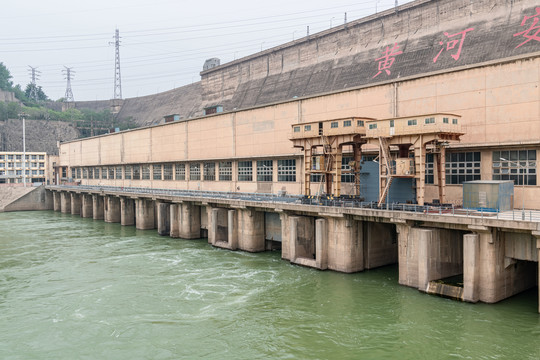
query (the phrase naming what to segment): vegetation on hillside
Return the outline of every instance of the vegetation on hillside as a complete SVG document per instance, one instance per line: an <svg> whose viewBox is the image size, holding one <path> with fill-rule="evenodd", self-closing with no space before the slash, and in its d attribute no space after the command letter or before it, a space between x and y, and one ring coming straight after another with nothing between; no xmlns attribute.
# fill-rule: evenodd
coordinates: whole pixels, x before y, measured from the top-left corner
<svg viewBox="0 0 540 360"><path fill-rule="evenodd" d="M87 109L68 109L64 111L56 111L51 109L46 106L51 101L40 86L36 87L37 97L37 101L30 99L30 94L35 85L29 83L24 92L20 85L15 85L11 82L12 77L6 66L0 61L0 90L13 92L15 96L21 103L15 102L0 102L0 121L5 121L9 119L17 119L21 113L26 114L26 119L59 121L70 122L79 129L82 136L87 136L101 134L112 128L120 128L121 130L138 127L130 119L120 121L113 116L108 109L100 111L95 111ZM57 101L62 102L63 98Z"/></svg>

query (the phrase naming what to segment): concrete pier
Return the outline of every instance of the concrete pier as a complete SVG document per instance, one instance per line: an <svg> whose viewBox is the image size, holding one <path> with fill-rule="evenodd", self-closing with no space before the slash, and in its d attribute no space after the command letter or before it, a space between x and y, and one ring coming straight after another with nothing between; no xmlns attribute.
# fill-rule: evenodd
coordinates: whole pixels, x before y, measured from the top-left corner
<svg viewBox="0 0 540 360"><path fill-rule="evenodd" d="M92 195L86 194L82 194L81 197L82 201L81 208L81 217L86 218L92 218L93 216L93 200Z"/></svg>
<svg viewBox="0 0 540 360"><path fill-rule="evenodd" d="M53 193L52 191L53 199L53 210L57 212L60 212L61 210L61 193L56 191L54 191Z"/></svg>
<svg viewBox="0 0 540 360"><path fill-rule="evenodd" d="M199 239L201 236L201 207L190 202L186 202L178 204L179 210L179 216L180 220L179 227L179 237L183 239Z"/></svg>
<svg viewBox="0 0 540 360"><path fill-rule="evenodd" d="M157 216L158 220L157 221L158 225L157 226L158 234L162 236L169 236L170 232L170 204L168 203L159 202L157 205Z"/></svg>
<svg viewBox="0 0 540 360"><path fill-rule="evenodd" d="M68 192L62 192L61 195L61 212L64 213L71 213L71 194Z"/></svg>
<svg viewBox="0 0 540 360"><path fill-rule="evenodd" d="M105 222L112 223L121 223L121 212L120 199L115 196L105 196L104 201L104 212Z"/></svg>
<svg viewBox="0 0 540 360"><path fill-rule="evenodd" d="M264 212L252 210L253 209L240 209L236 210L231 210L228 212L234 211L234 213L229 215L229 227L233 226L234 234L237 238L236 241L240 250L251 252L258 252L265 251Z"/></svg>
<svg viewBox="0 0 540 360"><path fill-rule="evenodd" d="M74 215L80 215L81 211L81 199L79 194L75 193L71 193L71 214Z"/></svg>
<svg viewBox="0 0 540 360"><path fill-rule="evenodd" d="M121 215L121 225L126 226L130 226L135 225L135 202L132 198L121 197L120 199Z"/></svg>
<svg viewBox="0 0 540 360"><path fill-rule="evenodd" d="M136 228L140 230L155 229L154 210L155 208L153 200L141 199L136 199Z"/></svg>
<svg viewBox="0 0 540 360"><path fill-rule="evenodd" d="M93 213L93 219L96 220L104 220L104 199L102 196L98 195L92 195Z"/></svg>
<svg viewBox="0 0 540 360"><path fill-rule="evenodd" d="M175 238L179 238L180 236L180 204L173 203L171 204L170 205L170 234L169 232L170 237Z"/></svg>

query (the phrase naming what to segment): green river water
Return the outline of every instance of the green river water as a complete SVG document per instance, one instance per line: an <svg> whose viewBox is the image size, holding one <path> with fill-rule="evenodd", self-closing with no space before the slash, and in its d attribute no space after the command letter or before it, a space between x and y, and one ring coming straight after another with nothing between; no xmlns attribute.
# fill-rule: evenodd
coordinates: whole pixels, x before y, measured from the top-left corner
<svg viewBox="0 0 540 360"><path fill-rule="evenodd" d="M295 266L281 259L279 252L253 254L212 248L205 240L182 240L158 236L156 231L143 231L70 215L46 211L34 212L0 213L0 359L524 359L540 359L540 316L537 312L537 288L494 305L462 303L429 295L398 285L397 265L355 274L344 274Z"/></svg>

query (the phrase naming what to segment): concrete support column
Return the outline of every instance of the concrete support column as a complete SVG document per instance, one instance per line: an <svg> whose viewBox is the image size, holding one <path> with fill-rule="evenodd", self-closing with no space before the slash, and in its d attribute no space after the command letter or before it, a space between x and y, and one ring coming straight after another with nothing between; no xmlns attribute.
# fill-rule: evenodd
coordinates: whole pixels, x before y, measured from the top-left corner
<svg viewBox="0 0 540 360"><path fill-rule="evenodd" d="M158 224L157 226L159 236L169 236L170 230L170 207L169 209L170 204L161 202L157 203L157 219Z"/></svg>
<svg viewBox="0 0 540 360"><path fill-rule="evenodd" d="M81 202L80 195L76 193L71 193L71 214L74 215L79 215L81 212Z"/></svg>
<svg viewBox="0 0 540 360"><path fill-rule="evenodd" d="M201 210L200 206L187 202L178 205L179 207L179 237L183 239L197 239L201 237Z"/></svg>
<svg viewBox="0 0 540 360"><path fill-rule="evenodd" d="M463 300L469 302L476 302L479 300L478 287L479 274L480 270L479 265L479 235L475 233L463 235Z"/></svg>
<svg viewBox="0 0 540 360"><path fill-rule="evenodd" d="M364 257L365 259L364 247L363 222L354 220L352 217L347 216L343 218L329 218L327 221L328 227L327 234L330 234L326 243L328 249L325 256L328 258L328 268L334 270L348 273L360 271L364 270Z"/></svg>
<svg viewBox="0 0 540 360"><path fill-rule="evenodd" d="M265 251L265 225L264 212L261 212L250 209L237 209L234 224L235 229L234 236L237 236L237 247L241 250L252 252L258 252Z"/></svg>
<svg viewBox="0 0 540 360"><path fill-rule="evenodd" d="M538 311L540 314L540 238L537 238L536 240L537 244L538 260L538 277L537 281L538 289L539 300L538 307Z"/></svg>
<svg viewBox="0 0 540 360"><path fill-rule="evenodd" d="M238 232L236 218L236 211L234 210L228 210L227 213L227 232L228 248L232 250L237 250L238 248Z"/></svg>
<svg viewBox="0 0 540 360"><path fill-rule="evenodd" d="M298 224L299 218L297 217L290 217L289 220L289 259L291 262L295 262L297 257L296 254L296 246L298 235Z"/></svg>
<svg viewBox="0 0 540 360"><path fill-rule="evenodd" d="M431 261L435 262L439 259L434 259L430 256L432 251L431 246L433 241L437 241L439 239L434 239L434 229L415 229L417 238L418 246L418 283L417 283L419 291L427 292L428 286L432 276L430 272L431 268Z"/></svg>
<svg viewBox="0 0 540 360"><path fill-rule="evenodd" d="M175 238L179 238L180 236L180 205L178 204L170 204L170 237Z"/></svg>
<svg viewBox="0 0 540 360"><path fill-rule="evenodd" d="M154 221L154 203L152 200L142 199L136 199L136 228L142 230L153 229L155 228Z"/></svg>
<svg viewBox="0 0 540 360"><path fill-rule="evenodd" d="M93 213L93 219L96 220L103 220L104 218L104 200L102 196L98 195L92 195Z"/></svg>
<svg viewBox="0 0 540 360"><path fill-rule="evenodd" d="M218 240L217 241L218 231L218 223L219 209L217 208L213 208L211 209L211 213L210 222L208 228L208 236L209 242L213 245L215 245Z"/></svg>
<svg viewBox="0 0 540 360"><path fill-rule="evenodd" d="M324 219L317 219L315 222L315 238L316 246L315 244L316 252L316 267L323 270L328 268L328 248L327 246L328 242L327 221Z"/></svg>
<svg viewBox="0 0 540 360"><path fill-rule="evenodd" d="M61 212L64 213L71 213L71 194L68 192L62 192L61 195Z"/></svg>
<svg viewBox="0 0 540 360"><path fill-rule="evenodd" d="M130 226L135 225L135 204L134 200L130 198L122 197L121 199L120 197L121 216L121 220L120 222L122 226Z"/></svg>
<svg viewBox="0 0 540 360"><path fill-rule="evenodd" d="M105 212L104 216L105 218L105 222L112 223L121 223L121 212L120 199L115 196L105 196L105 202L104 206Z"/></svg>
<svg viewBox="0 0 540 360"><path fill-rule="evenodd" d="M82 194L81 197L82 197L81 216L81 217L86 218L92 218L93 216L93 206L92 195L86 194Z"/></svg>
<svg viewBox="0 0 540 360"><path fill-rule="evenodd" d="M60 212L61 210L61 194L60 192L54 191L53 194L53 207L54 211Z"/></svg>

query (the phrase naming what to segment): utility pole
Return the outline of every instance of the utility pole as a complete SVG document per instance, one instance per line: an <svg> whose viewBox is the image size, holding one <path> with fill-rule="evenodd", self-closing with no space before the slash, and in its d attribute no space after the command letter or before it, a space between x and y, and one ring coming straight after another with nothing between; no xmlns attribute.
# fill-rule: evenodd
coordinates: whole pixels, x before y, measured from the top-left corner
<svg viewBox="0 0 540 360"><path fill-rule="evenodd" d="M37 70L37 67L28 66L29 68L30 73L31 77L31 87L30 91L29 98L32 99L37 102L38 100L38 93L37 89L36 80L39 79L39 76L41 72Z"/></svg>
<svg viewBox="0 0 540 360"><path fill-rule="evenodd" d="M120 42L119 29L116 29L114 38L115 42L110 42L109 45L115 45L115 71L114 90L114 94L113 99L122 99L121 81L120 60L120 55L119 51L120 47Z"/></svg>
<svg viewBox="0 0 540 360"><path fill-rule="evenodd" d="M65 78L67 81L66 90L64 98L64 102L67 103L73 103L74 99L71 87L71 79L73 78L73 74L75 73L72 69L65 66L64 65L65 70L62 70L63 75L64 73Z"/></svg>
<svg viewBox="0 0 540 360"><path fill-rule="evenodd" d="M345 12L344 15L344 24L347 24L347 12Z"/></svg>

